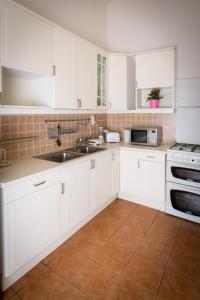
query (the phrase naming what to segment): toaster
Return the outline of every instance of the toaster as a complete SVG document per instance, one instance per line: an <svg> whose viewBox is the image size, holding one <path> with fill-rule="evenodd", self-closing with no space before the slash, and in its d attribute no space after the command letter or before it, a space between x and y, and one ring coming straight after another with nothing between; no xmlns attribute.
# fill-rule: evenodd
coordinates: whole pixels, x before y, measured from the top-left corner
<svg viewBox="0 0 200 300"><path fill-rule="evenodd" d="M106 135L106 142L109 143L119 143L120 141L120 136L119 132L107 132Z"/></svg>

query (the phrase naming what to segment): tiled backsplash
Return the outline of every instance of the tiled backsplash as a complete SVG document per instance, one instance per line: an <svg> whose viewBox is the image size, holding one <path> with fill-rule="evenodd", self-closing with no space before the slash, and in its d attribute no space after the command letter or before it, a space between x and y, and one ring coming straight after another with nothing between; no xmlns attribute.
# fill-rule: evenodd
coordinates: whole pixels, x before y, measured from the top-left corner
<svg viewBox="0 0 200 300"><path fill-rule="evenodd" d="M123 130L130 127L151 126L151 127L158 126L163 127L163 143L170 143L175 141L175 114L140 114L136 113L118 114L114 114L96 114L95 117L97 122L97 126L91 126L89 122L64 122L60 123L62 128L72 128L77 131L77 133L62 135L62 146L57 146L56 139L48 139L48 128L56 128L59 123L45 123L45 119L52 120L77 120L90 119L91 114L63 115L58 114L46 115L4 115L0 116L0 140L9 140L34 136L39 137L35 141L8 143L1 144L0 148L5 148L7 151L7 159L20 159L26 157L59 150L71 147L73 143L78 137L87 136L91 136L95 137L98 136L98 127L101 126L110 130L120 131L121 137L123 137Z"/></svg>
<svg viewBox="0 0 200 300"><path fill-rule="evenodd" d="M173 114L141 113L134 113L118 114L114 113L116 114L108 114L107 117L107 126L109 130L118 131L119 131L122 139L123 139L123 131L125 128L142 127L162 127L163 143L171 143L175 142L175 133L176 129L175 118L175 113Z"/></svg>
<svg viewBox="0 0 200 300"><path fill-rule="evenodd" d="M56 143L56 139L48 139L48 128L56 128L59 123L45 123L45 119L52 120L81 120L88 119L92 116L88 114L72 115L67 115L54 114L50 115L4 115L0 116L0 140L10 140L20 138L30 137L34 136L38 136L38 139L34 141L9 143L1 144L0 148L5 148L7 151L7 159L20 159L25 157L30 156L41 154L46 152L50 152L60 150L71 147L74 141L78 138L84 136L98 136L98 126L107 127L107 119L106 114L99 114L95 115L97 126L92 125L92 127L89 122L59 122L61 128L71 128L76 129L77 133L70 134L61 136L62 144L59 148Z"/></svg>

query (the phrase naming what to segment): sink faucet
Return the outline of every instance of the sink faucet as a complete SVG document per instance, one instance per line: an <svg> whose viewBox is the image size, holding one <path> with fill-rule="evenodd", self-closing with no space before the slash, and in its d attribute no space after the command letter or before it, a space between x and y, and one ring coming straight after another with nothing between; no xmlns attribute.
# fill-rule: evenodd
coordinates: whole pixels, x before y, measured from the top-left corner
<svg viewBox="0 0 200 300"><path fill-rule="evenodd" d="M86 143L88 139L88 137L81 137L83 138L78 138L77 140L73 142L73 148L76 150L78 146L80 146Z"/></svg>

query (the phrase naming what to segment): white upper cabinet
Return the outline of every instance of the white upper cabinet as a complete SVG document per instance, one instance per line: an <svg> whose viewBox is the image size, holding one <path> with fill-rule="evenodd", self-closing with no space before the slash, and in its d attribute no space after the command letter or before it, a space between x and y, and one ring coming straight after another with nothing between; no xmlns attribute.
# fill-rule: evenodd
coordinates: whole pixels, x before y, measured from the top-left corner
<svg viewBox="0 0 200 300"><path fill-rule="evenodd" d="M129 110L135 108L135 99L134 97L135 93L134 62L134 58L123 55L109 55L108 70L109 93L109 102L111 110Z"/></svg>
<svg viewBox="0 0 200 300"><path fill-rule="evenodd" d="M55 107L57 108L74 109L78 108L78 38L69 32L60 28L56 28L55 31L55 60L54 58L55 64Z"/></svg>
<svg viewBox="0 0 200 300"><path fill-rule="evenodd" d="M97 48L93 45L83 40L80 40L79 43L79 98L79 102L78 104L79 108L86 109L93 109L97 108Z"/></svg>
<svg viewBox="0 0 200 300"><path fill-rule="evenodd" d="M166 50L162 50L157 52L152 52L141 54L136 55L136 76L137 88L140 89L160 87L170 87L174 85L174 49L170 49Z"/></svg>
<svg viewBox="0 0 200 300"><path fill-rule="evenodd" d="M25 71L37 74L46 75L52 75L53 53L53 26L42 19L33 15L27 11L16 5L2 0L1 9L2 24L1 33L1 62L2 66L22 71Z"/></svg>
<svg viewBox="0 0 200 300"><path fill-rule="evenodd" d="M106 53L102 49L98 49L97 52L97 107L100 108L106 108L107 104L107 57Z"/></svg>

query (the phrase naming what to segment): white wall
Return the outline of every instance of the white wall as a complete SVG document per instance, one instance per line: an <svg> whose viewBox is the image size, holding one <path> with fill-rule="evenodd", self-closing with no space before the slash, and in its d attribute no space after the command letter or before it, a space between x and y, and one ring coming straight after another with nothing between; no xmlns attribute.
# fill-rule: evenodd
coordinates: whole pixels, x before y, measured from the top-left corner
<svg viewBox="0 0 200 300"><path fill-rule="evenodd" d="M132 52L143 50L160 48L175 45L177 48L177 72L176 77L180 79L196 77L200 77L200 0L110 0L107 4L107 44L109 49L113 51Z"/></svg>
<svg viewBox="0 0 200 300"><path fill-rule="evenodd" d="M14 0L18 3L25 6L33 11L50 20L84 38L102 47L106 48L106 4L108 0L44 0Z"/></svg>

